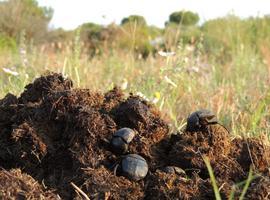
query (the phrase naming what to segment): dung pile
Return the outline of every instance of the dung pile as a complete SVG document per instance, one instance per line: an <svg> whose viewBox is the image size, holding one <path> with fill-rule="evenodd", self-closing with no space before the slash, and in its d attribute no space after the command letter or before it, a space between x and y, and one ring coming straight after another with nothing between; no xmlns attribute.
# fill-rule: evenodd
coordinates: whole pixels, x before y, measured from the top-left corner
<svg viewBox="0 0 270 200"><path fill-rule="evenodd" d="M9 171L3 170L0 171L0 199L42 199L55 200L60 199L58 200L62 199L52 191L45 191L45 189L30 176L26 174L22 173L20 169L13 169Z"/></svg>
<svg viewBox="0 0 270 200"><path fill-rule="evenodd" d="M240 195L243 184L237 187L232 186L247 179L250 166L258 176L252 182L245 196L249 199L267 199L270 191L269 169L270 163L270 148L256 138L230 140L230 135L226 128L212 120L207 124L195 130L187 130L177 134L170 134L168 124L160 117L160 113L155 107L139 97L131 94L126 98L122 91L116 88L104 94L84 89L73 89L71 80L63 78L62 74L51 73L37 79L27 86L19 98L11 94L7 94L0 102L0 168L0 197L18 198L22 195L27 199L85 199L85 195L92 199L214 199L214 194L205 163L202 157L208 157L217 180L221 195L224 199L228 198L233 189L236 197ZM131 154L132 159L141 157L147 164L149 168L145 177L140 174L141 180L136 181L123 173L123 162L121 162ZM120 128L131 128L135 133L128 142L121 138L116 138L129 148L121 153L114 151L111 142L114 135ZM126 166L128 170L133 170Z"/></svg>

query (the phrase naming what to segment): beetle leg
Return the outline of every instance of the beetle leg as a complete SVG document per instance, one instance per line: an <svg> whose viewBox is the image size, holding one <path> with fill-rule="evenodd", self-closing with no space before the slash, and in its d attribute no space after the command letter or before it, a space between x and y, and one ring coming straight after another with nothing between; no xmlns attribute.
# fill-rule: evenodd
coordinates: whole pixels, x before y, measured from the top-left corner
<svg viewBox="0 0 270 200"><path fill-rule="evenodd" d="M207 132L209 135L211 134L208 126L206 126Z"/></svg>
<svg viewBox="0 0 270 200"><path fill-rule="evenodd" d="M116 173L119 166L118 162L114 167L113 172L113 173L116 177Z"/></svg>
<svg viewBox="0 0 270 200"><path fill-rule="evenodd" d="M216 123L219 124L221 126L229 133L229 130L223 125L218 122Z"/></svg>
<svg viewBox="0 0 270 200"><path fill-rule="evenodd" d="M110 141L108 139L104 138L103 140L102 138L102 141L108 144L110 144Z"/></svg>

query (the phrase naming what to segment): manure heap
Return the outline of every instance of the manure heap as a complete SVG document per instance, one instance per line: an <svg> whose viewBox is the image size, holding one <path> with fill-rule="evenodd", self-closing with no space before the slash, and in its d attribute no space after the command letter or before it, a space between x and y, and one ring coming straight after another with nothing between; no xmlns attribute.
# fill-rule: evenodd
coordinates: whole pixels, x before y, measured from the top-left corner
<svg viewBox="0 0 270 200"><path fill-rule="evenodd" d="M127 98L120 89L116 88L106 93L95 92L87 89L75 89L71 80L64 78L61 74L50 73L36 79L33 83L26 86L24 92L18 97L8 93L0 102L0 199L115 199L215 199L214 192L204 158L208 158L212 167L222 199L228 199L233 191L235 199L239 198L245 185L243 182L248 178L250 167L253 171L253 178L245 195L245 199L270 199L270 149L266 142L255 138L238 138L232 139L228 130L214 120L195 130L186 129L178 133L170 133L168 125L162 118L155 106L135 95L130 94Z"/></svg>

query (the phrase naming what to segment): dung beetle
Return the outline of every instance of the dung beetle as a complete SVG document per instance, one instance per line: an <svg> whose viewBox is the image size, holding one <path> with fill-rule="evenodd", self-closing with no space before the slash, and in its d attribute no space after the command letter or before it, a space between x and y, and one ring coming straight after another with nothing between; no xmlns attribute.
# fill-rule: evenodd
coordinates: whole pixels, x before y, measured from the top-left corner
<svg viewBox="0 0 270 200"><path fill-rule="evenodd" d="M129 128L122 128L118 130L114 133L114 134L112 139L111 140L110 144L113 151L119 154L123 154L127 152L128 150L128 144L132 141L135 136L135 131Z"/></svg>
<svg viewBox="0 0 270 200"><path fill-rule="evenodd" d="M120 164L120 166L121 174L126 177L134 181L138 181L142 179L147 175L148 171L148 165L145 159L142 157L136 154L129 154L125 156L124 156Z"/></svg>
<svg viewBox="0 0 270 200"><path fill-rule="evenodd" d="M185 171L181 168L174 166L167 166L163 168L163 171L169 174L177 174L182 176L186 176L186 175Z"/></svg>
<svg viewBox="0 0 270 200"><path fill-rule="evenodd" d="M217 119L215 115L212 111L204 109L193 112L188 118L187 121L187 126L186 130L192 132L192 131L196 131L200 130L200 129L205 127L205 126L210 124L214 124L218 123Z"/></svg>

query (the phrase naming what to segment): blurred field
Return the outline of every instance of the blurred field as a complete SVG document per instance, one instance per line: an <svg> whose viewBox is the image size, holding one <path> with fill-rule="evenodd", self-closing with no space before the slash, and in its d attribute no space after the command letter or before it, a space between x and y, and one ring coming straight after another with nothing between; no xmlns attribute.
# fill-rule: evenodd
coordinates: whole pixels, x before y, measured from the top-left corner
<svg viewBox="0 0 270 200"><path fill-rule="evenodd" d="M112 88L116 85L124 88L126 93L132 92L144 96L158 106L166 119L170 122L173 131L182 128L186 118L190 112L200 108L207 108L213 110L223 124L231 130L233 135L242 135L246 136L264 134L269 135L270 118L269 111L270 95L269 91L270 77L270 18L266 16L262 18L239 19L233 15L207 22L200 26L167 25L165 29L151 28L135 23L120 26L112 25L105 29L111 31L108 36L104 37L101 42L97 41L94 46L89 46L85 37L83 27L79 28L64 39L56 40L56 35L45 41L36 43L21 30L19 36L13 39L2 34L0 38L0 97L4 97L8 92L18 95L23 89L25 85L47 70L61 72L74 80L76 87L87 88L104 91ZM159 46L149 50L147 44L160 36L164 39L163 46ZM89 53L89 49L96 52ZM63 33L69 35L68 31ZM147 48L147 55L144 54Z"/></svg>

